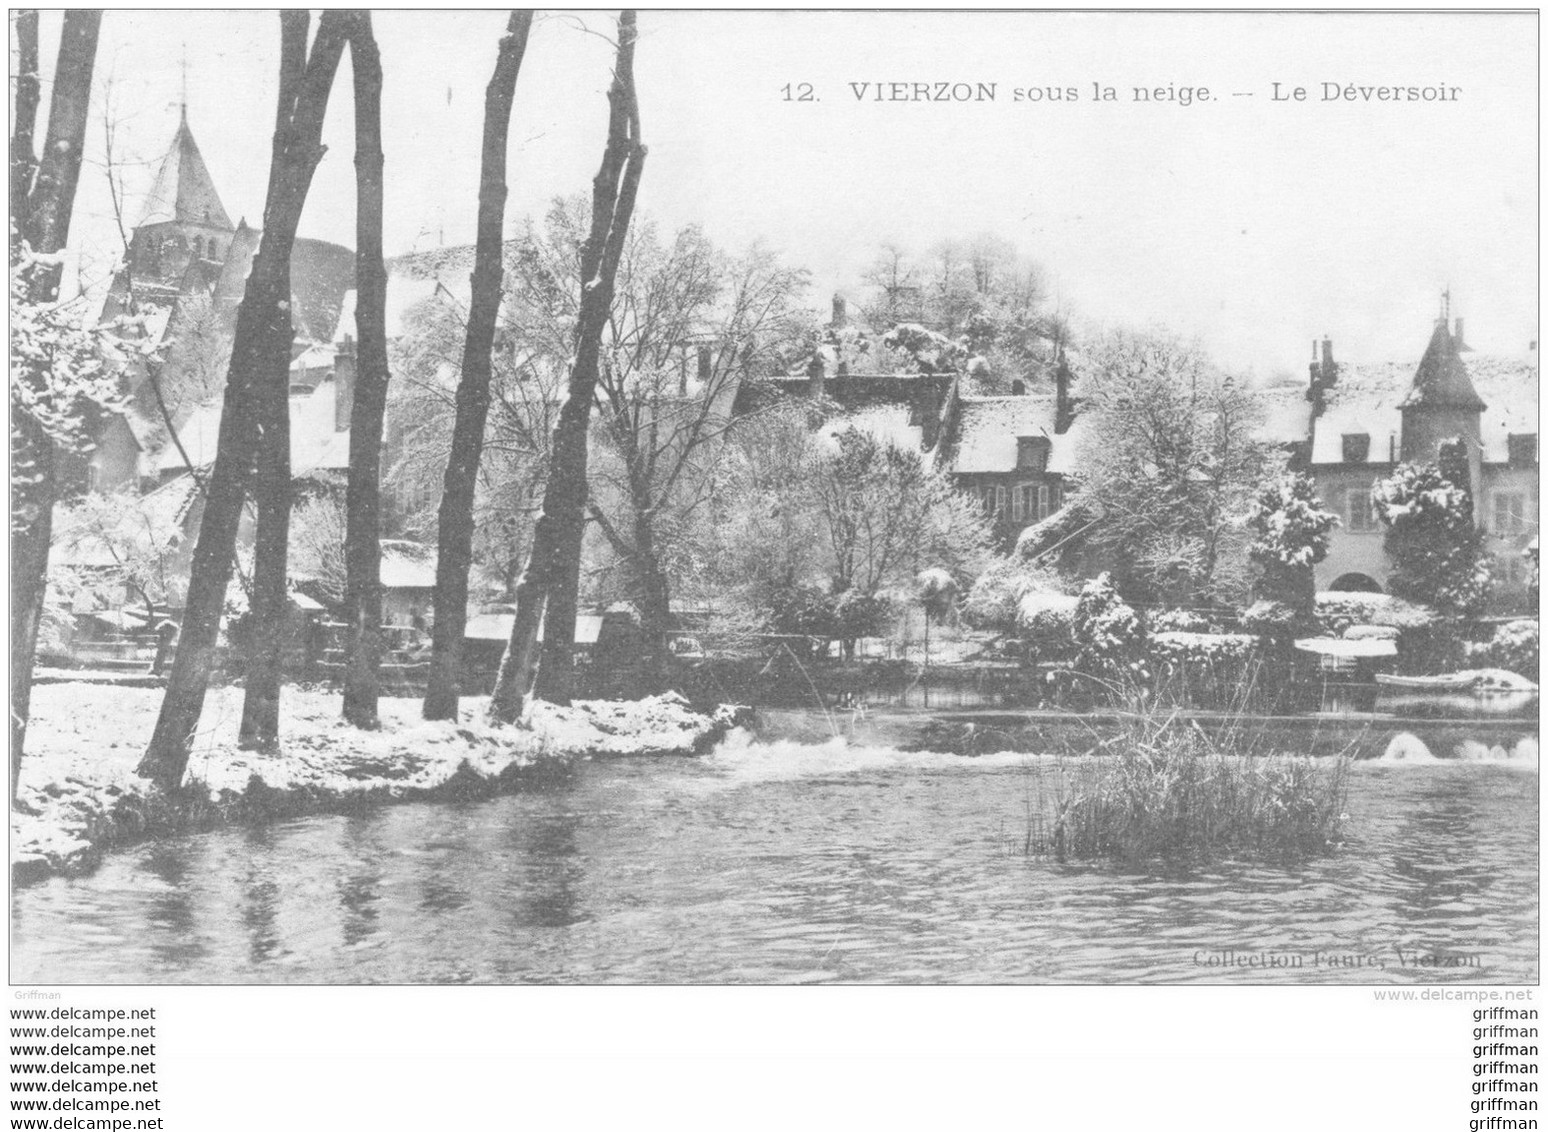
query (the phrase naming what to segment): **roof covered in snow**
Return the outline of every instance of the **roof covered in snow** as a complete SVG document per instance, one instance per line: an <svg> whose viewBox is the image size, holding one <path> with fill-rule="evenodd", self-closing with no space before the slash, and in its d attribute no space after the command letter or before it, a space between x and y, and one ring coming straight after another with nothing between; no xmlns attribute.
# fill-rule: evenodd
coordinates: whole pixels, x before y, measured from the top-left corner
<svg viewBox="0 0 1548 1132"><path fill-rule="evenodd" d="M290 445L292 474L297 476L321 469L348 468L348 431L335 430L335 385L327 379L313 391L293 394L290 398ZM178 431L178 439L194 467L204 467L214 463L222 414L223 400L218 397L198 407ZM183 456L177 445L168 443L162 450L158 460L158 471L169 473L184 470Z"/></svg>
<svg viewBox="0 0 1548 1132"><path fill-rule="evenodd" d="M921 427L907 404L882 404L829 418L818 430L818 436L824 444L834 444L837 436L850 427L871 436L879 442L891 444L906 451L921 452L923 444Z"/></svg>
<svg viewBox="0 0 1548 1132"><path fill-rule="evenodd" d="M1066 433L1055 433L1056 399L1051 393L1005 396L963 396L960 400L947 465L948 470L958 474L1012 472L1018 467L1019 441L1020 437L1043 437L1050 441L1050 450L1046 471L1057 474L1070 474L1076 470L1078 445L1085 430L1079 415Z"/></svg>
<svg viewBox="0 0 1548 1132"><path fill-rule="evenodd" d="M1316 421L1312 460L1313 464L1345 464L1342 442L1344 434L1366 434L1371 438L1365 463L1390 463L1401 448L1402 404L1412 393L1419 362L1386 362L1373 365L1339 363L1337 383L1325 392L1325 411ZM1465 352L1459 355L1474 397L1482 401L1481 428L1484 462L1501 463L1508 459L1508 435L1538 432L1538 360L1536 350L1513 357ZM1452 392L1463 398L1467 392Z"/></svg>
<svg viewBox="0 0 1548 1132"><path fill-rule="evenodd" d="M1403 403L1405 407L1423 405L1483 409L1484 403L1474 388L1460 354L1458 341L1453 337L1445 320L1438 320L1430 341L1415 373L1411 388Z"/></svg>
<svg viewBox="0 0 1548 1132"><path fill-rule="evenodd" d="M434 587L437 564L435 549L407 540L384 540L380 543L380 580L383 587L389 589L428 589Z"/></svg>
<svg viewBox="0 0 1548 1132"><path fill-rule="evenodd" d="M1279 445L1305 442L1309 435L1311 407L1303 383L1292 386L1277 386L1261 390L1258 394L1262 408L1261 418L1254 432L1256 439L1267 443Z"/></svg>
<svg viewBox="0 0 1548 1132"><path fill-rule="evenodd" d="M509 642L515 618L513 613L480 613L468 619L464 631L464 639ZM576 645L595 645L599 638L604 620L603 614L580 614L576 617L575 640ZM540 623L537 640L544 640L544 626Z"/></svg>

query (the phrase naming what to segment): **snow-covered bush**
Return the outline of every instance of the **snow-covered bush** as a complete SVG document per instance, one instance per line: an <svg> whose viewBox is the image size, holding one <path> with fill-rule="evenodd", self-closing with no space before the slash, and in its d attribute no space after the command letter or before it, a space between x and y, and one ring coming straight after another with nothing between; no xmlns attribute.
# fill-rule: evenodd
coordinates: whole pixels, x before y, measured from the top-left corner
<svg viewBox="0 0 1548 1132"><path fill-rule="evenodd" d="M1283 638L1291 635L1300 627L1303 620L1301 613L1292 605L1282 601L1260 600L1255 602L1243 612L1240 619L1242 627L1249 632L1262 636Z"/></svg>
<svg viewBox="0 0 1548 1132"><path fill-rule="evenodd" d="M1343 639L1350 640L1398 640L1401 634L1396 627L1385 625L1361 625L1350 625L1343 633Z"/></svg>
<svg viewBox="0 0 1548 1132"><path fill-rule="evenodd" d="M1178 673L1194 668L1228 666L1237 670L1253 657L1258 648L1258 638L1249 634L1224 634L1177 631L1163 631L1153 635L1150 640L1152 653L1159 673Z"/></svg>
<svg viewBox="0 0 1548 1132"><path fill-rule="evenodd" d="M1430 628L1439 621L1436 611L1424 605L1386 594L1359 592L1323 591L1316 594L1316 612L1318 627L1328 636L1339 636L1353 624L1385 625L1401 630Z"/></svg>
<svg viewBox="0 0 1548 1132"><path fill-rule="evenodd" d="M1247 516L1247 526L1253 537L1248 553L1253 561L1264 567L1312 567L1327 556L1329 534L1338 521L1335 514L1324 509L1311 480L1303 473L1287 473L1261 488L1250 503Z"/></svg>
<svg viewBox="0 0 1548 1132"><path fill-rule="evenodd" d="M1255 597L1287 608L1294 615L1287 618L1281 613L1260 619L1257 630L1261 635L1288 637L1309 628L1313 616L1314 566L1328 555L1330 530L1339 522L1336 515L1324 509L1310 478L1294 471L1280 476L1260 488L1249 505L1246 524L1251 540L1248 553L1256 568Z"/></svg>
<svg viewBox="0 0 1548 1132"><path fill-rule="evenodd" d="M1073 550L1078 542L1081 532L1093 523L1094 513L1077 500L1067 504L1045 519L1024 529L1018 537L1013 556L1023 562L1034 563L1047 556L1048 565L1056 565L1058 560L1052 552Z"/></svg>
<svg viewBox="0 0 1548 1132"><path fill-rule="evenodd" d="M1482 535L1473 522L1470 491L1444 476L1437 465L1402 464L1390 478L1377 482L1372 493L1372 507L1387 529L1384 548L1394 567L1388 584L1393 594L1433 606L1445 614L1463 616L1478 613L1487 598L1491 582L1490 560Z"/></svg>
<svg viewBox="0 0 1548 1132"><path fill-rule="evenodd" d="M1181 609L1164 609L1149 613L1149 628L1153 634L1164 632L1203 633L1209 632L1212 626L1208 618L1191 610Z"/></svg>
<svg viewBox="0 0 1548 1132"><path fill-rule="evenodd" d="M1019 608L1022 597L1030 593L1061 593L1062 582L1054 571L1022 562L1012 556L994 558L969 589L961 610L964 620L972 627L1010 633L1017 628Z"/></svg>
<svg viewBox="0 0 1548 1132"><path fill-rule="evenodd" d="M1078 654L1076 663L1079 670L1099 679L1142 683L1149 678L1149 670L1146 663L1144 626L1138 613L1119 597L1109 574L1104 572L1083 587L1073 614L1072 631Z"/></svg>
<svg viewBox="0 0 1548 1132"><path fill-rule="evenodd" d="M922 373L946 373L954 371L966 356L966 351L961 343L915 323L901 323L883 336L883 344L887 349L900 351L909 357Z"/></svg>
<svg viewBox="0 0 1548 1132"><path fill-rule="evenodd" d="M1522 619L1498 626L1495 630L1492 639L1486 642L1471 644L1467 650L1467 661L1474 666L1504 668L1540 683L1540 626L1537 620Z"/></svg>
<svg viewBox="0 0 1548 1132"><path fill-rule="evenodd" d="M1017 623L1021 639L1027 644L1029 656L1038 660L1063 660L1071 657L1075 649L1074 618L1078 600L1071 595L1045 591L1030 591L1021 596L1017 612Z"/></svg>

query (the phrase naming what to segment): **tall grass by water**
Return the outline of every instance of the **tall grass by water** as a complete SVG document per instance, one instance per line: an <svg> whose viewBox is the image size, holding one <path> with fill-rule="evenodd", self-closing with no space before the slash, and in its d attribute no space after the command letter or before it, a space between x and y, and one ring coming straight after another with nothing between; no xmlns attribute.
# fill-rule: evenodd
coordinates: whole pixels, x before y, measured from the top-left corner
<svg viewBox="0 0 1548 1132"><path fill-rule="evenodd" d="M1127 713L1118 734L1104 738L1090 756L1034 766L1026 798L1026 827L1019 851L1028 855L1083 859L1103 858L1131 862L1163 858L1200 860L1226 856L1290 860L1332 852L1341 841L1346 814L1349 755L1316 759L1266 748L1261 736L1246 736L1233 727L1213 735L1176 715L1153 712Z"/></svg>

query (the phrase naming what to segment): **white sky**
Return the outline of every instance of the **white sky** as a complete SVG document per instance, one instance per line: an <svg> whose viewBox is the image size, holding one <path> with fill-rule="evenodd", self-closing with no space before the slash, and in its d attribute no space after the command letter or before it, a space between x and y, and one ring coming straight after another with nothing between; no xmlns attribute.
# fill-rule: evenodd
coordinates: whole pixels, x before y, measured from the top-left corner
<svg viewBox="0 0 1548 1132"><path fill-rule="evenodd" d="M1418 357L1446 284L1477 348L1516 353L1537 337L1537 21L1533 15L1357 14L641 12L637 66L647 159L640 208L666 226L696 223L733 249L760 238L813 273L812 305L823 308L835 287L860 295L859 277L884 241L923 251L938 240L992 230L1041 260L1076 314L1107 323L1162 324L1201 337L1222 361L1260 373L1303 372L1313 336L1331 335L1339 356L1356 360ZM185 42L190 121L230 214L260 223L272 123L279 22L271 12L108 12L99 53L98 96L116 121L132 187L144 191L175 128ZM388 253L472 240L483 99L505 13L397 11L375 17L384 56ZM603 145L611 18L594 13L539 17L519 83L512 132L508 229L556 194L587 191ZM328 144L301 232L353 246L352 110L346 62L329 111ZM997 102L947 105L856 102L849 82L996 82ZM1462 87L1459 101L1413 104L1320 102L1321 82ZM101 165L85 170L72 242L84 251L112 243ZM1133 85L1205 85L1224 100L1187 107L1129 102ZM1077 86L1079 103L1013 103L1014 87ZM1305 104L1270 104L1270 82L1307 87ZM780 87L810 81L821 102L783 102ZM1117 87L1122 102L1093 104L1092 81ZM45 66L51 61L58 16L45 13Z"/></svg>

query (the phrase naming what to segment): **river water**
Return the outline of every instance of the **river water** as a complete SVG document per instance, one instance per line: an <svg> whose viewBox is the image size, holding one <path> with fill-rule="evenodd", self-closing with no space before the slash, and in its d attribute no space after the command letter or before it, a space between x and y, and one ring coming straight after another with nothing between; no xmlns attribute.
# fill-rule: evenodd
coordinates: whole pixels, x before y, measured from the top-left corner
<svg viewBox="0 0 1548 1132"><path fill-rule="evenodd" d="M90 877L51 880L13 893L11 981L45 983L798 982L1537 982L1538 925L1536 743L1466 762L1439 761L1396 748L1391 758L1353 764L1348 842L1333 856L1283 868L1227 862L1203 868L1072 865L1018 854L1036 775L1050 772L1050 761L1009 753L973 759L846 744L759 742L739 733L707 758L584 762L565 783L478 803L409 805L161 840L113 854Z"/></svg>

